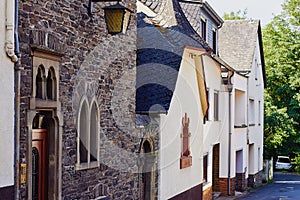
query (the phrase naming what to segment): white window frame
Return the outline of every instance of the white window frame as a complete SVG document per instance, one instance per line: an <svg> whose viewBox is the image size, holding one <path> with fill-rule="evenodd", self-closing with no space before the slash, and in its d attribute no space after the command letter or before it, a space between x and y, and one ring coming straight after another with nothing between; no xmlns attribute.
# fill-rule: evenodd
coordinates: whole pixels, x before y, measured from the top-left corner
<svg viewBox="0 0 300 200"><path fill-rule="evenodd" d="M77 121L77 157L76 170L80 170L90 168L98 167L100 163L99 160L100 155L99 150L100 139L99 136L100 136L99 131L100 130L99 125L100 124L99 107L97 102L95 98L92 99L91 103L88 102L88 98L85 96L83 96L79 105L79 109ZM81 162L80 153L80 147L81 129L82 123L81 125L80 120L82 109L84 104L85 104L87 108L85 109L87 110L86 115L86 120L87 124L85 124L86 128L87 146L86 144L87 152L87 162ZM97 152L96 161L92 161L90 160L91 142L91 137L90 139L91 133L91 115L93 110L92 110L94 103L96 106L96 136L95 140L96 142Z"/></svg>
<svg viewBox="0 0 300 200"><path fill-rule="evenodd" d="M207 30L207 19L203 16L202 17L201 15L200 20L201 18L200 23L201 34L202 40L203 38L206 42L208 38L207 37L208 37L207 33L208 35ZM203 21L205 24L205 35L203 33L203 26L202 28L203 25ZM202 37L204 36L206 37L205 38Z"/></svg>
<svg viewBox="0 0 300 200"><path fill-rule="evenodd" d="M249 112L248 110L249 114L248 118L249 120L249 126L251 126L255 125L255 111L256 113L255 108L255 100L251 98L249 98Z"/></svg>
<svg viewBox="0 0 300 200"><path fill-rule="evenodd" d="M219 106L220 102L219 104L219 91L216 91L215 89L214 94L214 121L218 121L220 120L219 117L220 119L219 108L220 110ZM216 100L216 96L217 98L217 103Z"/></svg>

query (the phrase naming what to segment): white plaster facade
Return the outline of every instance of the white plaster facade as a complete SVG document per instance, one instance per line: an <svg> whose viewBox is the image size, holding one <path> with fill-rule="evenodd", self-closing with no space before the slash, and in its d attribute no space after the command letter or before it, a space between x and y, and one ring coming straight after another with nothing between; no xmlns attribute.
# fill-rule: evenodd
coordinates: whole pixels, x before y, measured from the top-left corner
<svg viewBox="0 0 300 200"><path fill-rule="evenodd" d="M14 34L13 36L14 5L14 1L8 0L0 1L0 56L0 83L1 87L0 104L0 151L2 152L0 155L0 188L14 185L14 62L12 62L11 58L7 56L7 52L6 50L8 43L13 42Z"/></svg>
<svg viewBox="0 0 300 200"><path fill-rule="evenodd" d="M234 70L234 74L231 80L233 86L231 94L231 112L229 116L229 93L226 85L222 84L221 73L221 65L209 56L203 56L205 74L209 106L208 117L204 125L203 146L203 156L207 156L208 160L207 165L207 179L203 186L203 192L213 185L213 148L215 144L220 144L219 157L219 178L232 178L236 177L236 173L244 173L246 180L250 175L255 175L263 169L263 116L264 88L263 71L262 67L259 43L258 37L253 58L251 72L246 75L241 75L238 70ZM219 120L214 120L214 92L219 94L218 106ZM229 139L231 144L229 149Z"/></svg>
<svg viewBox="0 0 300 200"><path fill-rule="evenodd" d="M227 138L223 136L225 132L228 132L228 93L225 87L222 83L221 74L221 65L209 56L203 56L205 77L206 81L207 90L209 106L207 119L204 125L203 148L203 156L208 155L207 175L207 179L205 184L204 182L203 191L212 186L212 181L213 165L212 167L213 159L213 149L214 145L220 144L220 146L223 150L220 149L220 170L225 171L221 168L227 164L228 157L225 149L228 148L227 143ZM214 119L214 111L215 107L214 102L214 94L217 93L219 98L218 101L218 115L219 119L217 120Z"/></svg>
<svg viewBox="0 0 300 200"><path fill-rule="evenodd" d="M248 84L248 133L249 153L248 174L255 174L263 169L263 143L264 117L263 119L264 113L264 82L262 65L261 58L262 56L260 50L260 46L259 39L257 36L257 39L253 58L251 72L249 75ZM249 145L255 145L252 147Z"/></svg>
<svg viewBox="0 0 300 200"><path fill-rule="evenodd" d="M201 146L203 145L203 117L198 88L198 86L194 59L190 57L190 52L186 49L185 49L175 89L168 114L160 114L160 135L159 166L160 170L159 181L159 199L169 199L202 183L203 176L202 173L202 150ZM190 147L192 159L192 166L180 170L181 140L182 118L186 113L190 120L190 131L191 135L190 140Z"/></svg>

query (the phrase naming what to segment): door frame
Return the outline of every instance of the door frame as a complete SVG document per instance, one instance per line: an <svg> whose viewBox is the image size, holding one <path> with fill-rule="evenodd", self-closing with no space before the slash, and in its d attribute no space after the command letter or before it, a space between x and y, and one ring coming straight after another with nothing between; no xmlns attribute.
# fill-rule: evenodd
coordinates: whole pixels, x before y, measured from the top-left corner
<svg viewBox="0 0 300 200"><path fill-rule="evenodd" d="M45 194L47 193L46 188L47 190L47 182L48 178L47 171L47 167L48 163L47 162L48 158L47 153L47 130L45 129L33 129L32 132L32 149L35 148L37 149L39 153L38 166L38 199L40 200L44 200L45 198Z"/></svg>
<svg viewBox="0 0 300 200"><path fill-rule="evenodd" d="M32 199L32 147L32 142L34 139L33 133L36 129L33 128L33 122L35 117L37 113L42 112L47 112L48 121L49 119L53 122L51 126L52 131L51 131L54 136L54 143L52 144L55 152L54 164L55 178L54 182L51 186L53 189L53 194L51 199L60 200L62 199L62 186L61 188L62 182L62 165L61 167L62 159L62 130L63 120L62 113L58 110L50 109L45 110L29 110L27 113L27 135L28 133L27 142L27 177L26 181L27 187L27 195L28 199ZM47 132L48 134L48 129Z"/></svg>

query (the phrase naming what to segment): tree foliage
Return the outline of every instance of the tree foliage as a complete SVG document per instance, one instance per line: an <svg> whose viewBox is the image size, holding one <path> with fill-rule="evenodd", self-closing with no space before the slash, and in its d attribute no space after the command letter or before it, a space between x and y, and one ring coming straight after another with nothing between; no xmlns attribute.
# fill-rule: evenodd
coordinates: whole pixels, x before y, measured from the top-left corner
<svg viewBox="0 0 300 200"><path fill-rule="evenodd" d="M274 17L272 21L263 29L263 40L265 60L266 66L267 86L265 93L265 155L269 157L281 154L291 155L291 154L299 151L300 147L300 128L299 124L300 118L300 96L299 92L300 88L300 0L286 0L282 6L282 11L280 15Z"/></svg>
<svg viewBox="0 0 300 200"><path fill-rule="evenodd" d="M247 11L248 13L247 9L242 10L244 11L238 10L237 12L233 12L233 11L229 13L225 13L223 16L224 19L227 20L239 20L246 19L247 17Z"/></svg>

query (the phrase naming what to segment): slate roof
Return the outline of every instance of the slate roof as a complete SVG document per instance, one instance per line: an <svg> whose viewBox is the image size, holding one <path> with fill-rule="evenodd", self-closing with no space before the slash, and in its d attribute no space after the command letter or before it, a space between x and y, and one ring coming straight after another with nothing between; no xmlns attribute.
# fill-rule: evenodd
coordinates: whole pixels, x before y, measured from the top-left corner
<svg viewBox="0 0 300 200"><path fill-rule="evenodd" d="M201 4L193 4L185 2L179 2L181 7L190 23L194 29L197 33L200 33L200 28L201 12L200 7L201 9Z"/></svg>
<svg viewBox="0 0 300 200"><path fill-rule="evenodd" d="M191 25L197 33L201 33L200 32L201 9L204 10L209 13L209 17L214 20L217 25L220 26L224 22L210 6L207 2L203 2L202 0L179 0L179 3L186 17L190 23Z"/></svg>
<svg viewBox="0 0 300 200"><path fill-rule="evenodd" d="M225 20L222 27L219 30L219 38L218 42L219 52L220 57L226 61L230 66L237 70L251 69L252 65L253 58L254 52L256 45L258 33L259 26L259 20Z"/></svg>
<svg viewBox="0 0 300 200"><path fill-rule="evenodd" d="M141 2L151 9L153 11L156 13L158 13L160 9L162 4L162 0L140 0L140 2Z"/></svg>
<svg viewBox="0 0 300 200"><path fill-rule="evenodd" d="M202 39L195 31L188 22L177 0L172 0L177 24L178 25L166 28L155 25L151 19L143 13L138 13L137 20L137 75L136 98L136 113L145 113L154 112L165 113L169 109L176 83L185 45L210 50L209 46ZM143 5L147 5L148 0L146 0ZM173 8L165 8L169 10Z"/></svg>

